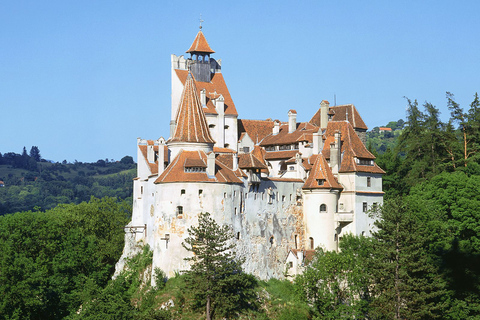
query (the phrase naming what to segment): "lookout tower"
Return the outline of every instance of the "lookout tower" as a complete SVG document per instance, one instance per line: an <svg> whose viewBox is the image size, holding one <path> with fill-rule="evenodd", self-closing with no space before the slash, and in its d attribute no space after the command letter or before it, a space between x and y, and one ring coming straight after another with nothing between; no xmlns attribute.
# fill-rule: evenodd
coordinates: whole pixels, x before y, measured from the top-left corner
<svg viewBox="0 0 480 320"><path fill-rule="evenodd" d="M196 81L205 82L211 82L211 69L210 54L215 53L210 47L201 29L200 29L195 38L190 48L185 53L190 53L192 62L191 61L190 69Z"/></svg>

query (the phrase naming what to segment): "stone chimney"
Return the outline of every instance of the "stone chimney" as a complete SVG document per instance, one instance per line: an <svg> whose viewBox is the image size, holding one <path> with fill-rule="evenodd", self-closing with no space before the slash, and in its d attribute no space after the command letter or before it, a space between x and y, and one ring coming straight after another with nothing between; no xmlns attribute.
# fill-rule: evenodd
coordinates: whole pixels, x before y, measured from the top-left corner
<svg viewBox="0 0 480 320"><path fill-rule="evenodd" d="M289 127L288 132L291 133L295 131L296 129L296 118L297 114L296 110L291 109L288 113L288 123Z"/></svg>
<svg viewBox="0 0 480 320"><path fill-rule="evenodd" d="M238 155L236 153L232 153L233 159L232 163L233 169L233 171L236 171L238 168Z"/></svg>
<svg viewBox="0 0 480 320"><path fill-rule="evenodd" d="M204 89L203 88L200 92L200 100L202 107L205 107L206 105L206 90Z"/></svg>
<svg viewBox="0 0 480 320"><path fill-rule="evenodd" d="M158 175L162 174L164 170L165 165L164 167L165 148L165 141L162 137L157 140L158 148L157 164L158 166Z"/></svg>
<svg viewBox="0 0 480 320"><path fill-rule="evenodd" d="M319 154L323 149L323 139L321 129L319 129L319 131L313 133L313 146L312 153L315 154Z"/></svg>
<svg viewBox="0 0 480 320"><path fill-rule="evenodd" d="M280 127L280 121L278 120L274 120L273 133L273 135L277 135L279 133Z"/></svg>
<svg viewBox="0 0 480 320"><path fill-rule="evenodd" d="M223 95L221 95L216 99L215 100L215 105L218 116L217 134L217 142L216 140L217 146L218 146L223 148L225 144L225 118L224 114L225 110L224 101L225 101Z"/></svg>
<svg viewBox="0 0 480 320"><path fill-rule="evenodd" d="M337 130L334 134L334 136L335 142L331 144L330 149L330 166L332 169L332 173L336 174L340 171L339 170L341 163L341 135L340 131Z"/></svg>
<svg viewBox="0 0 480 320"><path fill-rule="evenodd" d="M322 129L326 129L327 127L328 121L329 103L328 101L324 100L320 103L320 111L321 115L320 116L320 128Z"/></svg>
<svg viewBox="0 0 480 320"><path fill-rule="evenodd" d="M149 143L147 145L147 159L149 163L154 163L155 161L155 156L154 145Z"/></svg>
<svg viewBox="0 0 480 320"><path fill-rule="evenodd" d="M212 152L207 155L207 176L210 178L214 178L215 176L215 154L216 153Z"/></svg>

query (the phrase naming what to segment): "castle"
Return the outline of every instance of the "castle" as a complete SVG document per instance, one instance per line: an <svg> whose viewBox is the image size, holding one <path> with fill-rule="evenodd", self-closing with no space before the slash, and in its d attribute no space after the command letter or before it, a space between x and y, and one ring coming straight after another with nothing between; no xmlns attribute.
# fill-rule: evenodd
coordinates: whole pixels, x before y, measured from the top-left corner
<svg viewBox="0 0 480 320"><path fill-rule="evenodd" d="M324 100L308 122L296 122L297 112L289 109L287 121L271 120L249 120L240 118L221 71L221 61L211 57L214 53L200 29L187 53L190 57L171 55L171 115L169 139L148 140L138 139L137 176L134 180L132 221L126 227L126 241L123 255L117 266L117 272L123 268L124 259L134 253L139 244L149 244L153 251L153 266L161 269L170 276L189 267L183 258L190 254L180 245L188 235L187 228L196 224L199 212L209 212L218 223L230 226L233 232L237 255L245 258L244 270L262 279L300 273L305 260L318 245L328 250L338 250L339 241L344 234L369 235L374 222L367 214L368 209L383 202L382 181L383 170L376 165L375 158L365 146L367 128L353 104L333 106Z"/></svg>

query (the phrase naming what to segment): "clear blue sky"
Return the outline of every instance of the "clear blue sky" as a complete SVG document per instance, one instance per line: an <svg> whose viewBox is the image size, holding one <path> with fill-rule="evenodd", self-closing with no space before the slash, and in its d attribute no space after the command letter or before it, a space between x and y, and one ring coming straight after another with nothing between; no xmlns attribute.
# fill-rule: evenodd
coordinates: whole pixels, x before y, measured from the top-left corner
<svg viewBox="0 0 480 320"><path fill-rule="evenodd" d="M445 100L445 91L452 91L462 106L467 107L476 91L480 91L480 1L186 1L14 1L0 0L0 152L21 152L23 147L38 146L44 158L56 161L94 161L105 158L118 160L127 154L136 158L136 137L156 139L163 135L167 139L170 114L170 54L183 54L190 46L198 30L200 13L204 19L203 32L215 52L214 57L222 59L222 71L241 118L256 119L277 118L286 122L288 109L297 109L299 121L308 121L324 98L332 103L335 95L337 104L354 103L370 129L405 117L405 96L423 103L428 100L440 108L444 121L449 115Z"/></svg>

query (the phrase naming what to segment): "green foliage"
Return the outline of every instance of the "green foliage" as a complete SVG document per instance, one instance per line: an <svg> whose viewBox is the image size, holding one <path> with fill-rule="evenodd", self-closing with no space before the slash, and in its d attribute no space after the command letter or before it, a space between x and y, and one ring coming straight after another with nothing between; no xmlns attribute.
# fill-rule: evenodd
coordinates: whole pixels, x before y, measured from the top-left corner
<svg viewBox="0 0 480 320"><path fill-rule="evenodd" d="M442 299L446 294L445 283L439 273L438 266L428 251L428 238L424 227L412 213L406 202L400 198L387 201L381 210L381 218L375 223L379 230L374 234L371 264L369 269L374 280L373 284L374 298L371 305L371 314L373 318L388 319L431 319L439 317L443 308Z"/></svg>
<svg viewBox="0 0 480 320"><path fill-rule="evenodd" d="M336 252L325 251L321 249L317 249L314 259L307 267L303 274L296 277L295 282L295 286L299 296L313 306L316 315L322 319L346 319L361 318L367 313L368 304L370 300L370 283L369 274L365 272L366 262L371 252L369 240L363 237L358 237L346 236L342 241L342 252Z"/></svg>
<svg viewBox="0 0 480 320"><path fill-rule="evenodd" d="M0 303L0 319L60 319L77 310L84 296L104 286L113 273L114 266L121 254L123 247L123 226L127 223L130 213L130 207L111 198L99 199L92 198L89 203L82 203L78 205L63 205L45 212L23 212L0 217L0 292L2 292Z"/></svg>
<svg viewBox="0 0 480 320"><path fill-rule="evenodd" d="M195 307L206 306L206 316L209 320L212 314L224 317L231 316L236 313L253 307L250 303L256 281L253 276L243 273L241 267L242 261L238 261L232 251L234 244L230 241L234 238L228 226L219 226L209 213L201 213L198 219L198 227L193 226L188 229L189 236L182 244L186 250L192 252L194 256L184 259L192 262L190 270L185 271L187 288L192 291L195 297Z"/></svg>

